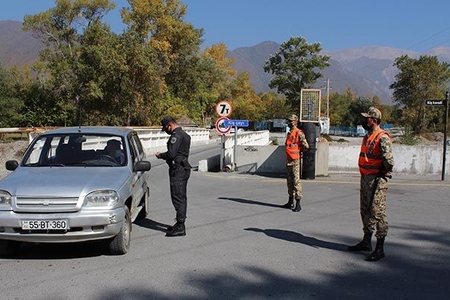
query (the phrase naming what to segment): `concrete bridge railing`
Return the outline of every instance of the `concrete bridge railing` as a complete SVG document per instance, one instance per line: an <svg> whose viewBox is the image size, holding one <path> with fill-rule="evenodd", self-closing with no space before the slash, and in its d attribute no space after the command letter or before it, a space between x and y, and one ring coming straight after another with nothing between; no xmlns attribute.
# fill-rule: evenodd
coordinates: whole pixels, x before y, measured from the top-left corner
<svg viewBox="0 0 450 300"><path fill-rule="evenodd" d="M259 131L251 132L247 131L236 135L230 134L224 135L223 163L235 165L237 171L260 172L285 172L285 155L284 146L270 145L269 131ZM394 173L425 175L436 175L442 173L442 164L443 150L441 145L419 145L411 146L394 144L393 148L395 164ZM332 144L326 141L317 143L315 164L316 175L326 175L330 172L358 172L357 161L360 149L360 145ZM159 151L165 151L168 135L159 129L140 127L136 128L148 155ZM210 130L199 128L183 128L191 137L192 144L198 144L214 142L218 140L210 140ZM23 131L23 129L11 128L12 129L2 128L1 133ZM33 130L28 132L30 142L36 134L44 130ZM211 170L211 166L202 166L199 162L199 171ZM446 165L446 175L449 168L447 158ZM448 150L445 157L450 157ZM220 161L216 157L214 162ZM234 144L237 144L236 150Z"/></svg>

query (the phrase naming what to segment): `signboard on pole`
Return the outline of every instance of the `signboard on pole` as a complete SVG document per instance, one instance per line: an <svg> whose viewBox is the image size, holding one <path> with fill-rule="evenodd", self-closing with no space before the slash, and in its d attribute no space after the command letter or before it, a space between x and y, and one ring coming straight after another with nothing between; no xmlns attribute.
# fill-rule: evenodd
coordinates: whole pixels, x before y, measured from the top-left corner
<svg viewBox="0 0 450 300"><path fill-rule="evenodd" d="M249 121L247 120L225 120L224 123L225 126L242 127L248 127L249 125Z"/></svg>
<svg viewBox="0 0 450 300"><path fill-rule="evenodd" d="M301 89L300 109L300 113L299 122L314 122L319 123L320 119L321 89Z"/></svg>
<svg viewBox="0 0 450 300"><path fill-rule="evenodd" d="M231 129L231 126L227 125L225 125L225 121L228 121L228 118L226 117L220 117L222 118L218 118L215 124L216 129L220 134L224 134L228 133Z"/></svg>
<svg viewBox="0 0 450 300"><path fill-rule="evenodd" d="M446 100L426 100L425 103L428 106L444 106L446 104Z"/></svg>
<svg viewBox="0 0 450 300"><path fill-rule="evenodd" d="M231 114L232 110L231 105L228 101L222 100L224 101L220 101L216 104L216 108L215 109L217 113L220 117L227 117Z"/></svg>

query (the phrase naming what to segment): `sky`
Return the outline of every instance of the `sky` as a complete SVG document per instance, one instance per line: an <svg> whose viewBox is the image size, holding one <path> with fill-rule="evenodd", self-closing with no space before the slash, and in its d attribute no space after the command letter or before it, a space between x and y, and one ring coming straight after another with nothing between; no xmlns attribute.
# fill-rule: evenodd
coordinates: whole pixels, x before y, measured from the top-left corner
<svg viewBox="0 0 450 300"><path fill-rule="evenodd" d="M280 44L295 36L302 36L309 43L321 43L323 50L336 50L369 46L386 46L401 49L423 52L439 46L450 47L450 0L379 0L375 1L361 0L179 0L188 7L184 20L197 28L203 28L204 32L202 48L223 42L230 51L240 47L250 47L265 41L272 41ZM10 20L23 21L23 17L28 14L34 14L45 11L55 6L54 0L1 0L0 20ZM105 20L116 33L121 33L125 28L120 18L119 9L128 6L127 0L110 0L116 4L116 9L108 14Z"/></svg>

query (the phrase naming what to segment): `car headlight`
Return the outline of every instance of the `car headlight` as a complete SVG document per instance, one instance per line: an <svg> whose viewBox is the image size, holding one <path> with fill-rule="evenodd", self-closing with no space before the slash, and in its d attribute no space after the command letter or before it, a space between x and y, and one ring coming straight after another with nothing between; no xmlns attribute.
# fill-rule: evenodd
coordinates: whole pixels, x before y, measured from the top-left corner
<svg viewBox="0 0 450 300"><path fill-rule="evenodd" d="M96 191L91 193L86 196L84 202L84 206L89 207L112 207L116 205L119 201L119 196L116 191L110 190L99 190L101 191Z"/></svg>
<svg viewBox="0 0 450 300"><path fill-rule="evenodd" d="M11 207L11 196L8 192L1 190L0 191L0 209L6 209L4 208L10 209Z"/></svg>

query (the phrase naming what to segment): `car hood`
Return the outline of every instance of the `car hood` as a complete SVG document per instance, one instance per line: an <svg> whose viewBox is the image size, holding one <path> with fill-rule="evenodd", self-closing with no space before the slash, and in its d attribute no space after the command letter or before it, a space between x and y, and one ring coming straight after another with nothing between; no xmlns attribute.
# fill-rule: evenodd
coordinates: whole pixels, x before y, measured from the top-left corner
<svg viewBox="0 0 450 300"><path fill-rule="evenodd" d="M130 170L126 167L20 167L5 178L0 183L0 189L8 191L13 196L22 196L20 197L43 195L47 196L70 197L78 197L89 193L94 190L107 189L120 190L130 176Z"/></svg>

